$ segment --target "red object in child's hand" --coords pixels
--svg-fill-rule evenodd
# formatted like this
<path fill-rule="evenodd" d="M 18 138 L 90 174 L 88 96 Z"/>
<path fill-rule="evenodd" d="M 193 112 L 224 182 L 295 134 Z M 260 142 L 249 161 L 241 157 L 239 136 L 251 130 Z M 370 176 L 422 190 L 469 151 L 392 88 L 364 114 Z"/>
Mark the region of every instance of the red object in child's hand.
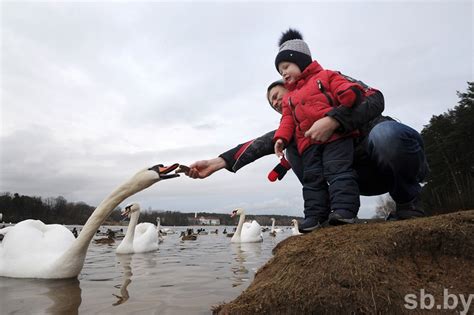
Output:
<path fill-rule="evenodd" d="M 280 180 L 284 177 L 289 169 L 291 169 L 291 166 L 287 160 L 283 157 L 282 157 L 279 164 L 268 174 L 268 179 L 272 182 L 276 181 L 277 179 Z"/>

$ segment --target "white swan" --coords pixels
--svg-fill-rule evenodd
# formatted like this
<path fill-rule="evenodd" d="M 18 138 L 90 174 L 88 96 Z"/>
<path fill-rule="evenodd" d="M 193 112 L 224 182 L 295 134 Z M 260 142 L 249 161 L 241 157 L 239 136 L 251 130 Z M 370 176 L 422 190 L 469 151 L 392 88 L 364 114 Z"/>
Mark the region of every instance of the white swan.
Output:
<path fill-rule="evenodd" d="M 160 217 L 158 217 L 156 218 L 157 224 L 157 228 L 158 242 L 161 243 L 162 243 L 164 239 L 161 231 L 161 221 Z"/>
<path fill-rule="evenodd" d="M 109 215 L 123 200 L 163 179 L 171 178 L 179 176 L 178 174 L 168 174 L 179 166 L 174 164 L 168 167 L 157 165 L 139 172 L 115 190 L 104 200 L 99 205 L 88 219 L 77 240 L 66 227 L 57 224 L 47 225 L 37 220 L 26 220 L 19 223 L 9 230 L 0 246 L 0 276 L 20 278 L 45 278 L 49 279 L 72 278 L 76 277 L 82 270 L 88 247 L 97 230 Z"/>
<path fill-rule="evenodd" d="M 232 211 L 231 218 L 237 215 L 241 215 L 240 216 L 237 228 L 231 240 L 232 243 L 254 243 L 263 241 L 263 236 L 261 231 L 261 227 L 258 222 L 254 220 L 250 223 L 246 222 L 244 224 L 245 218 L 245 213 L 243 209 L 239 208 Z"/>
<path fill-rule="evenodd" d="M 0 234 L 5 235 L 7 234 L 9 230 L 10 230 L 15 226 L 9 226 L 5 227 L 1 229 L 0 230 Z"/>
<path fill-rule="evenodd" d="M 122 212 L 122 215 L 127 215 L 130 219 L 126 234 L 122 241 L 116 249 L 116 254 L 126 254 L 150 252 L 158 249 L 158 232 L 156 226 L 153 224 L 148 222 L 137 224 L 140 214 L 140 205 L 134 202 L 133 204 L 126 206 Z"/>
<path fill-rule="evenodd" d="M 163 235 L 173 234 L 177 234 L 175 233 L 177 232 L 169 228 L 163 228 L 162 231 L 161 231 Z"/>
<path fill-rule="evenodd" d="M 276 236 L 276 233 L 279 233 L 283 231 L 283 230 L 279 228 L 275 228 L 275 219 L 273 218 L 271 218 L 272 223 L 271 230 L 269 234 L 272 236 Z"/>
<path fill-rule="evenodd" d="M 294 219 L 291 221 L 293 225 L 292 230 L 292 235 L 299 235 L 303 234 L 299 232 L 298 221 L 295 219 Z"/>

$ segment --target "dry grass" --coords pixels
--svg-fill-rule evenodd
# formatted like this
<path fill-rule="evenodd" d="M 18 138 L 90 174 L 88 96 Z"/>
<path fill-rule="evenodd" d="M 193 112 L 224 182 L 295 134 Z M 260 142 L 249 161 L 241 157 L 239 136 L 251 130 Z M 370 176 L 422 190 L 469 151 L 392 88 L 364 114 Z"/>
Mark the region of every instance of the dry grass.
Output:
<path fill-rule="evenodd" d="M 421 288 L 435 297 L 436 301 L 443 301 L 443 289 L 447 288 L 451 294 L 465 294 L 474 293 L 474 210 L 407 221 L 363 224 L 327 228 L 299 237 L 290 237 L 276 246 L 274 250 L 274 257 L 258 271 L 252 284 L 236 300 L 218 306 L 213 309 L 213 314 L 327 314 L 406 313 L 404 297 L 409 293 L 419 294 Z"/>

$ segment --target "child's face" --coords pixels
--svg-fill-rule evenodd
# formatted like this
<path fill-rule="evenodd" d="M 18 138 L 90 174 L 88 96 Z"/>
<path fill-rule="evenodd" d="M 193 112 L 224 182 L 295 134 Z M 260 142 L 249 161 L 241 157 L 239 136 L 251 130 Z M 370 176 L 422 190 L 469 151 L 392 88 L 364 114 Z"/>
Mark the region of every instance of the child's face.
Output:
<path fill-rule="evenodd" d="M 301 74 L 301 71 L 298 66 L 294 63 L 286 61 L 283 61 L 278 65 L 278 69 L 285 83 L 295 83 Z"/>

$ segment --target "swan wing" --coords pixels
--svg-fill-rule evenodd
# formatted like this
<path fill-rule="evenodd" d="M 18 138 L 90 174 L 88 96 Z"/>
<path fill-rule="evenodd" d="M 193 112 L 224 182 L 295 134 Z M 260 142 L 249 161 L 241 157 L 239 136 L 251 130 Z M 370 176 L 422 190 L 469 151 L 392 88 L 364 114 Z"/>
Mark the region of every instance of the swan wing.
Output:
<path fill-rule="evenodd" d="M 293 227 L 292 230 L 292 235 L 301 235 L 301 234 L 298 229 L 299 228 Z"/>
<path fill-rule="evenodd" d="M 141 223 L 136 226 L 135 231 L 135 235 L 133 243 L 134 253 L 141 253 L 146 252 L 153 251 L 158 249 L 158 233 L 155 225 L 151 223 Z"/>
<path fill-rule="evenodd" d="M 241 242 L 262 242 L 263 240 L 263 236 L 261 231 L 261 227 L 259 223 L 254 220 L 250 223 L 244 223 L 241 235 Z"/>
<path fill-rule="evenodd" d="M 0 245 L 0 276 L 16 277 L 23 278 L 42 278 L 46 269 L 67 250 L 69 249 L 75 238 L 71 232 L 64 226 L 57 224 L 47 225 L 38 220 L 25 220 L 10 228 L 3 241 Z"/>

